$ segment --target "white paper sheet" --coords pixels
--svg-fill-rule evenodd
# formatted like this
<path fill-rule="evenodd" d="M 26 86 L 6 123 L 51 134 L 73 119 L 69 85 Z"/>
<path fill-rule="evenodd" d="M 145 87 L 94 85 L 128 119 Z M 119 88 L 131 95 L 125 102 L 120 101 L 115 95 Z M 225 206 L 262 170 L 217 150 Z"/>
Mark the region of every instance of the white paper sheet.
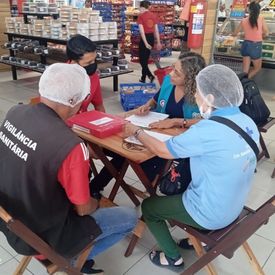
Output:
<path fill-rule="evenodd" d="M 172 137 L 171 135 L 164 134 L 151 131 L 145 130 L 145 134 L 146 133 L 151 136 L 159 140 L 164 142 Z M 127 141 L 127 142 L 139 145 L 143 145 L 140 141 L 133 136 L 130 136 L 124 140 Z"/>
<path fill-rule="evenodd" d="M 142 127 L 149 128 L 149 124 L 151 124 L 151 123 L 166 119 L 169 115 L 161 113 L 153 112 L 149 112 L 148 114 L 144 116 L 132 115 L 126 118 L 126 120 L 130 121 L 133 124 Z"/>

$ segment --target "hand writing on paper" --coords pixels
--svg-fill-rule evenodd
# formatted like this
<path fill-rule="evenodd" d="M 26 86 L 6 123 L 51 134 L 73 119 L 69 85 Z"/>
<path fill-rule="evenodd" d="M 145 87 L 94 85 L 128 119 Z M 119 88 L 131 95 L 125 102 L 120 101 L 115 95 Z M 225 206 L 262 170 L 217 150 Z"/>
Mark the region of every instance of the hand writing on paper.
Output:
<path fill-rule="evenodd" d="M 136 115 L 138 115 L 143 116 L 148 114 L 151 108 L 151 107 L 145 104 L 146 105 L 143 105 L 136 109 L 135 114 Z"/>

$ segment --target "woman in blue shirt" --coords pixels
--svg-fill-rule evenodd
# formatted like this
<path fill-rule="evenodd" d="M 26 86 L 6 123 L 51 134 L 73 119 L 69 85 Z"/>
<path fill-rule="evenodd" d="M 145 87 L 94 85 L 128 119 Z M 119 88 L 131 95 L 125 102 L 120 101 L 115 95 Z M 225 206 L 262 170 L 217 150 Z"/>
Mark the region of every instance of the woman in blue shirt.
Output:
<path fill-rule="evenodd" d="M 149 126 L 156 128 L 187 127 L 198 121 L 199 110 L 195 102 L 194 96 L 196 89 L 195 77 L 205 66 L 205 60 L 201 55 L 192 52 L 181 53 L 170 74 L 171 75 L 166 76 L 160 90 L 153 99 L 149 100 L 146 104 L 132 111 L 125 113 L 126 116 L 133 114 L 143 115 L 147 114 L 150 110 L 154 110 L 158 112 L 169 114 L 170 119 L 154 123 Z M 99 198 L 101 197 L 100 193 L 113 177 L 105 166 L 99 174 L 92 179 L 90 184 L 91 194 L 94 198 Z M 166 162 L 163 158 L 156 157 L 142 163 L 142 167 L 149 180 L 153 181 L 155 177 L 163 168 Z M 111 163 L 119 170 L 123 166 L 124 158 L 119 155 L 112 152 L 107 152 L 108 155 L 112 157 Z"/>
<path fill-rule="evenodd" d="M 190 158 L 190 167 L 192 179 L 186 191 L 182 194 L 162 197 L 154 196 L 144 200 L 142 204 L 142 211 L 145 222 L 157 241 L 161 251 L 154 251 L 149 254 L 151 261 L 156 265 L 176 270 L 182 269 L 184 265 L 183 259 L 176 243 L 173 239 L 167 226 L 166 220 L 174 219 L 200 229 L 215 230 L 228 226 L 239 216 L 243 208 L 252 184 L 252 180 L 257 161 L 256 155 L 246 141 L 236 132 L 227 126 L 209 119 L 212 116 L 219 116 L 229 119 L 249 134 L 254 141 L 259 145 L 259 132 L 253 120 L 240 111 L 239 107 L 243 100 L 243 90 L 242 85 L 236 74 L 226 66 L 216 64 L 207 67 L 200 72 L 196 78 L 197 87 L 196 100 L 201 116 L 204 118 L 183 133 L 170 139 L 166 142 L 162 142 L 148 135 L 140 128 L 129 123 L 125 127 L 125 136 L 134 135 L 145 147 L 158 156 L 165 159 Z"/>

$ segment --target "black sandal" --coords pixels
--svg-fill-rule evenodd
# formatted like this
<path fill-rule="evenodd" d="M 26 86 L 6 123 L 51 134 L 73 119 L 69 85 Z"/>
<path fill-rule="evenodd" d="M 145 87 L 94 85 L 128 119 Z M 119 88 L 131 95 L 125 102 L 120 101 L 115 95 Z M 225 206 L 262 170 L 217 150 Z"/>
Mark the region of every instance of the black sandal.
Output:
<path fill-rule="evenodd" d="M 164 252 L 160 251 L 153 251 L 149 253 L 149 257 L 152 263 L 160 267 L 166 268 L 173 271 L 177 271 L 175 272 L 182 270 L 184 266 L 184 264 L 182 257 L 180 256 L 176 259 L 175 260 L 165 255 Z M 165 257 L 166 260 L 168 264 L 162 264 L 161 261 L 161 257 Z M 179 264 L 176 264 L 176 263 L 181 260 L 182 260 Z"/>

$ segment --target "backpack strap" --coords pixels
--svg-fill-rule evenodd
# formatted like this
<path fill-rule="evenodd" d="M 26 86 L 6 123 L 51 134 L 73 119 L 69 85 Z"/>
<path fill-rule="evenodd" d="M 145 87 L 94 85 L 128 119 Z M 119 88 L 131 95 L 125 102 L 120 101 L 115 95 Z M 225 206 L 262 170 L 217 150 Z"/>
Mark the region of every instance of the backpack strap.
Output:
<path fill-rule="evenodd" d="M 212 120 L 225 125 L 232 129 L 244 138 L 245 141 L 247 142 L 254 152 L 256 156 L 257 157 L 258 157 L 259 151 L 259 149 L 255 141 L 241 128 L 235 123 L 232 121 L 226 118 L 217 116 L 212 116 L 214 117 L 210 117 L 209 120 Z"/>

